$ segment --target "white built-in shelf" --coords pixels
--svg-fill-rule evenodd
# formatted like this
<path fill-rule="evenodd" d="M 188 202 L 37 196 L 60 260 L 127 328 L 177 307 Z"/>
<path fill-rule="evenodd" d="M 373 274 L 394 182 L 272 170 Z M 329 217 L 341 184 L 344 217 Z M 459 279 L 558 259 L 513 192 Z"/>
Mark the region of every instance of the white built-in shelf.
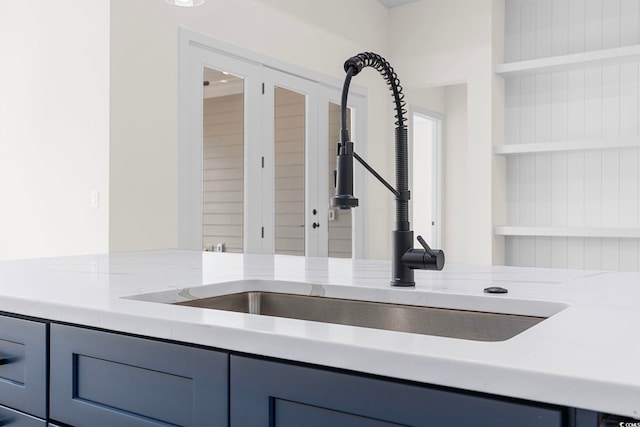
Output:
<path fill-rule="evenodd" d="M 624 228 L 602 227 L 537 227 L 515 226 L 495 226 L 494 231 L 495 235 L 508 236 L 516 236 L 559 237 L 581 237 L 604 238 L 640 238 L 640 228 Z"/>
<path fill-rule="evenodd" d="M 569 141 L 546 142 L 517 144 L 510 144 L 498 145 L 493 148 L 496 155 L 511 155 L 572 151 L 599 150 L 627 148 L 635 148 L 640 147 L 640 137 L 633 137 L 631 138 L 623 138 L 611 140 L 591 140 Z"/>
<path fill-rule="evenodd" d="M 497 65 L 495 70 L 496 74 L 506 77 L 516 76 L 544 72 L 568 71 L 574 69 L 580 68 L 586 65 L 596 65 L 617 64 L 640 59 L 640 45 L 631 45 L 622 47 L 598 50 L 586 52 L 564 55 L 521 61 L 506 63 Z"/>

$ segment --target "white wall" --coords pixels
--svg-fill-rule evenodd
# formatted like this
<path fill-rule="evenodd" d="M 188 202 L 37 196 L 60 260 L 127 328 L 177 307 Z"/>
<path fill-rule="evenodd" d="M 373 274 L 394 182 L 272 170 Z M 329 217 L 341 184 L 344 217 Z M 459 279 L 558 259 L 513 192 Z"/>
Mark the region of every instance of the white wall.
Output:
<path fill-rule="evenodd" d="M 493 75 L 493 64 L 502 58 L 503 0 L 426 0 L 389 10 L 372 0 L 333 0 L 320 2 L 279 0 L 235 0 L 232 7 L 220 0 L 208 0 L 204 6 L 192 9 L 171 7 L 157 0 L 112 0 L 111 202 L 110 249 L 114 250 L 174 247 L 178 242 L 177 193 L 177 30 L 181 27 L 299 66 L 342 79 L 344 59 L 361 51 L 375 51 L 388 58 L 398 73 L 409 97 L 417 89 L 463 83 L 467 85 L 469 150 L 451 163 L 468 171 L 464 182 L 467 196 L 454 199 L 445 217 L 466 218 L 458 227 L 467 229 L 465 255 L 448 257 L 450 262 L 503 263 L 503 240 L 493 238 L 493 223 L 504 217 L 504 174 L 492 153 L 492 145 L 502 143 L 502 123 L 494 97 L 501 94 L 500 80 Z M 366 70 L 353 81 L 369 88 L 368 161 L 390 181 L 394 182 L 392 102 L 389 92 L 381 77 L 374 70 Z M 393 196 L 373 178 L 369 178 L 367 196 L 358 195 L 369 219 L 369 257 L 388 259 L 394 208 Z M 473 216 L 465 215 L 471 207 L 475 211 Z"/>
<path fill-rule="evenodd" d="M 372 0 L 330 0 L 319 2 L 279 0 L 208 0 L 203 6 L 193 9 L 173 7 L 159 0 L 111 0 L 111 177 L 110 247 L 111 251 L 176 247 L 178 243 L 177 149 L 178 145 L 177 99 L 178 69 L 178 28 L 182 27 L 283 61 L 341 79 L 345 76 L 341 66 L 345 59 L 364 50 L 371 50 L 386 55 L 388 43 L 388 10 Z M 370 87 L 369 134 L 374 136 L 369 143 L 369 158 L 373 164 L 388 167 L 389 162 L 384 151 L 377 153 L 375 147 L 386 145 L 391 136 L 391 102 L 386 86 L 380 77 L 371 72 L 357 77 L 357 84 Z M 370 230 L 391 229 L 388 211 L 376 212 L 375 197 L 361 196 L 369 212 Z M 371 256 L 382 258 L 389 257 L 388 233 L 371 232 Z"/>
<path fill-rule="evenodd" d="M 466 165 L 461 167 L 460 162 L 465 162 L 469 146 L 473 141 L 469 139 L 468 128 L 468 106 L 467 88 L 465 84 L 445 86 L 445 104 L 444 113 L 445 117 L 444 130 L 445 137 L 444 148 L 445 175 L 444 180 L 445 184 L 444 199 L 445 206 L 443 247 L 448 260 L 452 262 L 462 262 L 471 258 L 473 254 L 468 252 L 472 249 L 468 243 L 470 231 L 469 227 L 469 216 L 473 215 L 475 211 L 474 207 L 468 205 L 470 197 L 468 186 L 469 175 L 472 173 Z"/>
<path fill-rule="evenodd" d="M 109 1 L 59 0 L 54 2 L 49 0 L 16 1 L 0 0 L 0 126 L 0 259 L 6 259 L 106 252 L 108 248 L 109 138 L 108 98 L 109 92 Z M 94 189 L 100 192 L 99 209 L 90 209 L 90 192 Z"/>
<path fill-rule="evenodd" d="M 445 250 L 449 263 L 502 264 L 504 260 L 504 240 L 493 237 L 493 224 L 504 218 L 506 207 L 504 199 L 504 166 L 495 161 L 492 152 L 493 145 L 502 143 L 503 123 L 501 111 L 502 82 L 493 73 L 494 63 L 502 61 L 503 44 L 502 23 L 504 0 L 424 0 L 391 10 L 390 19 L 390 45 L 392 49 L 391 61 L 408 93 L 426 88 L 466 83 L 468 150 L 445 150 L 447 168 L 445 180 Z M 452 175 L 457 173 L 456 180 L 463 180 L 455 187 L 465 191 L 454 191 L 450 188 Z M 452 235 L 453 230 L 467 230 L 465 235 Z M 420 100 L 412 95 L 411 102 L 421 107 Z"/>
<path fill-rule="evenodd" d="M 0 51 L 4 63 L 0 71 L 0 174 L 4 206 L 0 214 L 0 257 L 40 256 L 118 250 L 167 248 L 178 246 L 177 137 L 178 27 L 182 27 L 284 61 L 341 79 L 343 59 L 362 51 L 375 51 L 388 58 L 397 70 L 407 91 L 456 83 L 467 83 L 470 151 L 460 164 L 471 169 L 467 181 L 470 196 L 458 205 L 457 210 L 473 204 L 478 214 L 468 221 L 470 252 L 478 255 L 450 261 L 488 263 L 499 260 L 499 245 L 492 240 L 492 221 L 499 211 L 495 188 L 500 188 L 500 169 L 492 166 L 491 143 L 502 143 L 495 96 L 500 90 L 491 68 L 502 52 L 495 48 L 503 27 L 495 17 L 500 15 L 501 0 L 425 0 L 389 11 L 373 0 L 331 0 L 320 2 L 280 0 L 234 0 L 233 4 L 219 0 L 208 0 L 205 5 L 194 9 L 172 7 L 159 0 L 104 0 L 89 2 L 78 0 L 15 2 L 0 0 Z M 357 77 L 356 83 L 369 88 L 368 161 L 393 182 L 392 106 L 388 90 L 378 74 L 370 69 Z M 392 229 L 393 197 L 373 179 L 369 181 L 369 195 L 359 196 L 369 215 L 370 257 L 389 258 L 389 232 L 379 231 Z M 89 209 L 89 190 L 100 190 L 100 210 Z M 56 84 L 37 85 L 43 78 Z"/>

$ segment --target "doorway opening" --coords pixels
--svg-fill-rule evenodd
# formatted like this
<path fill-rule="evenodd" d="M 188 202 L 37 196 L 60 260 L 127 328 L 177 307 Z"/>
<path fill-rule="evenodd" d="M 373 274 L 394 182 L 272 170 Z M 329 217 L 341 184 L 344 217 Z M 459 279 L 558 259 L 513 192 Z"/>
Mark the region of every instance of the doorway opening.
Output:
<path fill-rule="evenodd" d="M 421 235 L 431 245 L 435 247 L 442 247 L 442 217 L 443 197 L 442 193 L 443 153 L 443 115 L 429 110 L 412 108 L 411 119 L 411 172 L 412 224 L 415 235 Z"/>

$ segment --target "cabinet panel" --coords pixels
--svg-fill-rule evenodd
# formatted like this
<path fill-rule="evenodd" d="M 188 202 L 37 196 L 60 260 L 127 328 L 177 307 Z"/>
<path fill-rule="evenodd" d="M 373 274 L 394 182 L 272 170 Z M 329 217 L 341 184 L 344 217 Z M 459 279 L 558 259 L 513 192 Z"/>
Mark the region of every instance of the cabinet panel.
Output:
<path fill-rule="evenodd" d="M 341 412 L 334 410 L 278 399 L 273 399 L 272 403 L 273 425 L 280 427 L 297 427 L 301 426 L 310 427 L 393 427 L 397 427 L 402 425 L 374 419 L 368 417 Z"/>
<path fill-rule="evenodd" d="M 605 427 L 609 424 L 599 423 L 599 414 L 594 411 L 585 410 L 581 409 L 569 409 L 569 421 L 568 425 L 571 427 Z M 621 425 L 618 423 L 610 424 L 616 426 Z"/>
<path fill-rule="evenodd" d="M 50 417 L 54 420 L 74 425 L 91 426 L 116 425 L 120 427 L 159 426 L 173 425 L 188 426 L 227 426 L 228 394 L 227 390 L 228 354 L 221 352 L 68 326 L 53 324 L 51 328 L 51 342 Z"/>
<path fill-rule="evenodd" d="M 0 426 L 21 427 L 45 427 L 46 423 L 45 421 L 10 409 L 0 405 Z"/>
<path fill-rule="evenodd" d="M 46 323 L 4 316 L 0 316 L 0 404 L 46 419 Z"/>
<path fill-rule="evenodd" d="M 236 356 L 231 356 L 231 427 L 262 426 L 278 427 L 309 426 L 356 426 L 377 427 L 381 426 L 472 425 L 476 427 L 516 426 L 523 427 L 562 427 L 564 414 L 561 408 L 534 405 L 529 403 L 408 384 L 313 368 Z"/>

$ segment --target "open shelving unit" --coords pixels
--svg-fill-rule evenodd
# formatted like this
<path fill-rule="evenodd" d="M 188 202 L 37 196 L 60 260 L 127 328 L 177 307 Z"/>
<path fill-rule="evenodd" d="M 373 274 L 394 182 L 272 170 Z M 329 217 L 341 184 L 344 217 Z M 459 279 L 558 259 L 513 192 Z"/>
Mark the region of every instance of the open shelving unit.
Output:
<path fill-rule="evenodd" d="M 603 0 L 506 0 L 505 7 L 505 63 L 495 66 L 495 74 L 505 79 L 505 144 L 493 146 L 493 154 L 506 160 L 507 223 L 494 225 L 494 235 L 505 238 L 506 264 L 547 267 L 598 268 L 640 271 L 640 3 L 633 1 L 610 2 L 605 8 Z"/>
<path fill-rule="evenodd" d="M 615 48 L 522 61 L 506 63 L 496 66 L 496 74 L 506 78 L 519 77 L 544 73 L 569 71 L 576 70 L 589 66 L 616 65 L 640 60 L 640 45 L 634 45 Z M 614 150 L 628 148 L 640 148 L 640 136 L 623 138 L 558 141 L 547 141 L 528 143 L 508 143 L 494 147 L 494 154 L 502 156 L 512 156 L 562 152 L 585 152 L 593 150 Z M 609 238 L 640 238 L 640 228 L 584 227 L 556 227 L 512 226 L 507 225 L 494 227 L 494 233 L 501 236 L 578 237 Z"/>
<path fill-rule="evenodd" d="M 590 66 L 615 65 L 640 60 L 640 44 L 615 48 L 549 57 L 530 60 L 512 62 L 496 65 L 495 73 L 505 78 L 518 77 L 543 73 L 558 72 L 575 70 Z M 605 150 L 609 149 L 630 148 L 640 147 L 640 136 L 627 138 L 592 140 L 555 141 L 518 144 L 508 143 L 494 147 L 494 155 L 512 155 L 569 151 Z"/>

